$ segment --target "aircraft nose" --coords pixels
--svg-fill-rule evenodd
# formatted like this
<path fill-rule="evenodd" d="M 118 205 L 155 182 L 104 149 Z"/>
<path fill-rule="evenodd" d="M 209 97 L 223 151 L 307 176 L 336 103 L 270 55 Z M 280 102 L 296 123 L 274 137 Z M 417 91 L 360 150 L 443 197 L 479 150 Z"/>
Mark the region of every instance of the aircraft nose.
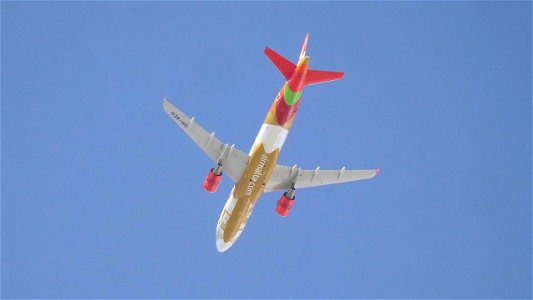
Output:
<path fill-rule="evenodd" d="M 220 252 L 224 252 L 230 248 L 233 244 L 233 241 L 231 241 L 225 242 L 223 238 L 224 232 L 220 227 L 218 224 L 216 232 L 216 247 L 219 253 Z"/>
<path fill-rule="evenodd" d="M 222 239 L 217 239 L 216 241 L 216 245 L 218 252 L 224 252 L 229 249 L 232 245 L 232 243 L 227 243 Z"/>

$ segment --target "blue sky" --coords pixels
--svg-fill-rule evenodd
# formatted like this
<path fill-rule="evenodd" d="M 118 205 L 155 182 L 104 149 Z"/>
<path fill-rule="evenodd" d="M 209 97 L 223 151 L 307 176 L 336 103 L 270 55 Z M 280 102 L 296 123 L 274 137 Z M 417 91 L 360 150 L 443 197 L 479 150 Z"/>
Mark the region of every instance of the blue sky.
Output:
<path fill-rule="evenodd" d="M 345 2 L 235 3 L 1 2 L 1 116 L 2 128 L 1 283 L 2 297 L 47 298 L 197 298 L 531 298 L 532 197 L 531 184 L 532 41 L 531 2 Z M 346 72 L 344 80 L 308 87 L 303 93 L 299 114 L 280 156 L 281 164 L 324 169 L 381 167 L 382 172 L 373 180 L 297 191 L 297 199 L 290 217 L 281 219 L 273 210 L 280 193 L 265 194 L 259 201 L 243 235 L 231 249 L 221 255 L 215 248 L 215 226 L 232 184 L 226 176 L 216 194 L 206 194 L 200 186 L 212 163 L 175 125 L 160 107 L 163 95 L 227 143 L 233 143 L 247 153 L 283 78 L 262 53 L 265 45 L 296 61 L 305 33 L 310 32 L 308 51 L 311 68 Z"/>

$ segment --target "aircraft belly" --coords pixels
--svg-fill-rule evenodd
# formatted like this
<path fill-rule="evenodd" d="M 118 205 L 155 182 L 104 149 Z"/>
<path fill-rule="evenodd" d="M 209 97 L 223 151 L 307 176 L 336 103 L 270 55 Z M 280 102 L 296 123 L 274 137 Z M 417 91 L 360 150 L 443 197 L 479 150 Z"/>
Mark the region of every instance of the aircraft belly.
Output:
<path fill-rule="evenodd" d="M 267 153 L 263 144 L 260 142 L 252 148 L 250 160 L 240 179 L 233 188 L 224 208 L 221 213 L 217 227 L 216 235 L 217 241 L 217 249 L 222 252 L 228 249 L 238 238 L 242 232 L 254 207 L 257 200 L 262 194 L 270 176 L 276 164 L 279 153 L 279 148 L 274 149 L 271 153 Z"/>
<path fill-rule="evenodd" d="M 268 124 L 263 124 L 257 136 L 250 152 L 250 156 L 252 156 L 253 152 L 257 145 L 262 144 L 266 153 L 271 153 L 277 149 L 281 149 L 286 139 L 288 134 L 288 130 L 281 126 Z"/>
<path fill-rule="evenodd" d="M 255 201 L 251 202 L 249 198 L 242 198 L 240 199 L 234 198 L 232 193 L 225 206 L 221 214 L 217 227 L 216 235 L 217 241 L 217 249 L 222 252 L 228 249 L 238 239 L 244 228 L 252 212 L 255 205 Z"/>

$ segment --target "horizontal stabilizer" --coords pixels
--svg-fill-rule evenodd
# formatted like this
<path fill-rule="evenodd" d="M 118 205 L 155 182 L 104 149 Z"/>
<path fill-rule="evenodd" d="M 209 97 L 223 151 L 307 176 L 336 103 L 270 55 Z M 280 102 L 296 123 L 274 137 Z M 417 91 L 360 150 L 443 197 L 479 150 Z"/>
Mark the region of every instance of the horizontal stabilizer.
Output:
<path fill-rule="evenodd" d="M 306 79 L 305 81 L 305 85 L 310 85 L 325 82 L 341 79 L 345 73 L 341 72 L 320 71 L 316 70 L 309 70 L 307 73 Z"/>
<path fill-rule="evenodd" d="M 267 47 L 266 47 L 264 51 L 265 54 L 277 68 L 282 74 L 285 78 L 287 80 L 289 80 L 294 72 L 295 68 L 296 70 L 296 65 L 291 62 L 271 49 Z"/>

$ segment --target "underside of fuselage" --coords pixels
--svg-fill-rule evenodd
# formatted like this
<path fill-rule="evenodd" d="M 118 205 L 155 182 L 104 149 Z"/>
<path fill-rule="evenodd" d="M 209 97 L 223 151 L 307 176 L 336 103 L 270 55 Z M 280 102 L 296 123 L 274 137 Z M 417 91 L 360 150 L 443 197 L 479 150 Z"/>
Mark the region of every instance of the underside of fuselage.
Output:
<path fill-rule="evenodd" d="M 237 240 L 245 226 L 252 212 L 256 202 L 263 192 L 267 182 L 275 166 L 279 153 L 279 145 L 280 141 L 279 136 L 279 130 L 262 130 L 258 136 L 259 142 L 252 148 L 250 158 L 241 178 L 235 185 L 232 190 L 224 208 L 221 213 L 217 226 L 216 234 L 217 242 L 217 249 L 221 252 L 226 250 Z M 273 139 L 273 135 L 278 137 Z M 271 150 L 269 153 L 266 149 Z M 263 142 L 267 142 L 266 146 Z"/>
<path fill-rule="evenodd" d="M 253 210 L 255 203 L 248 198 L 244 198 L 238 199 L 233 196 L 234 186 L 219 219 L 216 231 L 216 244 L 218 252 L 223 252 L 230 248 L 239 237 L 243 230 Z"/>
<path fill-rule="evenodd" d="M 258 135 L 250 152 L 250 158 L 242 176 L 233 189 L 220 216 L 216 231 L 217 243 L 217 249 L 221 252 L 225 251 L 237 240 L 245 226 L 257 200 L 261 195 L 276 164 L 277 158 L 296 115 L 307 71 L 308 57 L 303 56 L 297 65 L 288 81 L 284 84 L 275 99 L 265 119 Z"/>

